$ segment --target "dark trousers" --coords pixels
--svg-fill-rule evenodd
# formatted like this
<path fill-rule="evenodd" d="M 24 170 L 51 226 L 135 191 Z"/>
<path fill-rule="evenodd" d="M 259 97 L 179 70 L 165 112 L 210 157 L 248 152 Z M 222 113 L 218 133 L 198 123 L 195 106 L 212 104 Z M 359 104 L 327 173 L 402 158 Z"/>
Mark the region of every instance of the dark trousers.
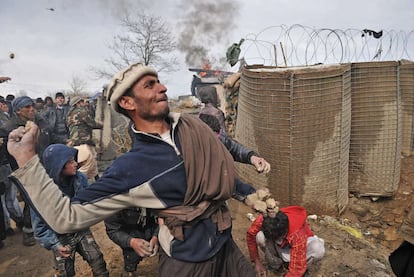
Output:
<path fill-rule="evenodd" d="M 158 273 L 160 277 L 178 276 L 183 277 L 191 277 L 195 276 L 200 277 L 255 277 L 256 275 L 254 268 L 246 258 L 232 239 L 230 239 L 215 256 L 208 260 L 207 261 L 195 263 L 179 261 L 170 257 L 160 248 Z"/>
<path fill-rule="evenodd" d="M 397 277 L 410 277 L 414 276 L 414 245 L 408 242 L 409 241 L 405 241 L 390 255 L 389 260 L 393 271 Z"/>
<path fill-rule="evenodd" d="M 91 232 L 89 231 L 83 231 L 80 233 L 68 234 L 58 238 L 65 245 L 71 245 L 72 253 L 69 257 L 65 258 L 57 256 L 54 252 L 56 276 L 69 277 L 75 276 L 75 269 L 74 265 L 75 261 L 75 252 L 78 252 L 83 258 L 90 266 L 92 270 L 94 277 L 108 277 L 109 273 L 106 268 L 106 263 L 103 258 L 103 255 L 98 246 Z"/>
<path fill-rule="evenodd" d="M 6 229 L 4 217 L 3 205 L 1 197 L 0 198 L 0 241 L 4 240 L 6 237 Z M 2 185 L 1 183 L 0 186 Z M 1 187 L 0 189 L 1 191 Z"/>
<path fill-rule="evenodd" d="M 136 271 L 138 265 L 142 259 L 132 248 L 124 248 L 123 251 L 124 263 L 124 267 L 125 271 L 129 272 L 133 272 Z"/>
<path fill-rule="evenodd" d="M 32 229 L 32 226 L 30 212 L 30 205 L 25 201 L 24 200 L 23 217 L 23 227 L 25 227 L 29 229 Z M 16 224 L 18 225 L 17 221 Z"/>

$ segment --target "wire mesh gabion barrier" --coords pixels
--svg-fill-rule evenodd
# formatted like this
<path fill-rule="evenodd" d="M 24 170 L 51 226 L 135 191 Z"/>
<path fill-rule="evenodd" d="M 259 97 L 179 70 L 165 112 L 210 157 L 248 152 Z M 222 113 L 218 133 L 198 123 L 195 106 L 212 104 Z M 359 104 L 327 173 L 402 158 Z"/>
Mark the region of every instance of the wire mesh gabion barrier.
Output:
<path fill-rule="evenodd" d="M 258 175 L 251 166 L 237 164 L 236 168 L 240 178 L 252 184 L 256 187 L 267 186 L 281 203 L 281 205 L 305 205 L 311 213 L 338 214 L 344 210 L 348 202 L 348 168 L 351 115 L 351 80 L 350 65 L 316 66 L 292 68 L 280 68 L 261 66 L 247 66 L 243 68 L 238 103 L 238 115 L 235 136 L 238 141 L 250 148 L 255 149 L 273 165 L 269 176 Z"/>
<path fill-rule="evenodd" d="M 351 64 L 352 106 L 352 119 L 351 126 L 349 168 L 349 190 L 363 196 L 392 196 L 398 187 L 400 174 L 401 152 L 401 101 L 399 81 L 400 73 L 399 62 L 392 61 L 390 62 L 377 62 L 355 63 Z"/>
<path fill-rule="evenodd" d="M 402 60 L 400 63 L 400 83 L 401 97 L 402 119 L 402 134 L 401 151 L 404 156 L 410 156 L 414 151 L 414 122 L 413 118 L 414 112 L 414 62 L 406 60 Z"/>
<path fill-rule="evenodd" d="M 244 39 L 241 49 L 241 55 L 247 64 L 260 64 L 272 66 L 301 66 L 305 65 L 359 62 L 410 59 L 414 58 L 414 31 L 392 30 L 346 29 L 336 29 L 324 28 L 318 29 L 297 24 L 290 26 L 282 25 L 268 27 L 258 33 L 247 34 Z"/>

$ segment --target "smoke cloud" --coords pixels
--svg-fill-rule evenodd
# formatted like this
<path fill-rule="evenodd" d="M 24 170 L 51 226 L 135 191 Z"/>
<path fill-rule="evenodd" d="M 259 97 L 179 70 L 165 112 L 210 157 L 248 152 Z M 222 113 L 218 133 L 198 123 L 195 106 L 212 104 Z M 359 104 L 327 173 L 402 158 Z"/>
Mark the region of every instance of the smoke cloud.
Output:
<path fill-rule="evenodd" d="M 172 0 L 167 2 L 156 0 L 151 1 L 141 0 L 99 0 L 81 1 L 65 0 L 60 3 L 60 8 L 69 10 L 74 9 L 82 9 L 97 13 L 102 13 L 117 18 L 122 18 L 127 13 L 136 10 L 145 10 L 151 14 L 155 14 L 162 17 L 165 21 L 174 23 L 177 27 L 174 35 L 177 39 L 177 44 L 178 50 L 184 54 L 187 66 L 192 66 L 201 67 L 207 59 L 216 69 L 225 63 L 225 51 L 230 44 L 228 40 L 232 31 L 235 26 L 235 19 L 239 16 L 240 4 L 238 0 L 204 0 L 200 1 L 186 0 Z M 172 18 L 175 14 L 183 14 L 183 16 Z"/>
<path fill-rule="evenodd" d="M 179 27 L 181 31 L 178 37 L 178 49 L 185 54 L 185 61 L 188 66 L 201 66 L 204 60 L 209 60 L 212 64 L 221 62 L 219 61 L 225 57 L 225 47 L 219 54 L 215 56 L 213 47 L 216 48 L 224 44 L 229 45 L 227 38 L 235 26 L 235 19 L 239 13 L 239 4 L 235 1 L 225 0 L 221 1 L 211 0 L 196 1 L 188 0 L 183 0 L 180 8 L 187 11 L 184 16 L 179 22 Z"/>

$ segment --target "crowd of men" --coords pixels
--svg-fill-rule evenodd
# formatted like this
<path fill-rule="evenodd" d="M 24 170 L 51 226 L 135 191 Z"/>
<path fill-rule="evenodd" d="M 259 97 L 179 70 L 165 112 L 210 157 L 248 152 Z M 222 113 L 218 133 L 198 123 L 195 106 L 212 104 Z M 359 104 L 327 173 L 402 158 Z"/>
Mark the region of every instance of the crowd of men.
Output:
<path fill-rule="evenodd" d="M 0 216 L 2 216 L 0 220 L 0 249 L 4 246 L 3 240 L 8 236 L 15 236 L 16 230 L 11 227 L 10 220 L 14 221 L 17 228 L 22 231 L 23 237 L 22 243 L 26 246 L 32 246 L 36 243 L 30 218 L 30 209 L 25 200 L 20 198 L 14 185 L 9 181 L 8 176 L 12 172 L 18 168 L 16 163 L 12 157 L 8 154 L 6 143 L 8 135 L 12 130 L 20 126 L 24 126 L 27 121 L 33 121 L 39 126 L 40 130 L 39 142 L 37 146 L 39 156 L 51 144 L 62 144 L 82 148 L 87 144 L 87 153 L 82 153 L 85 161 L 90 160 L 95 161 L 96 152 L 94 152 L 94 143 L 92 139 L 92 129 L 101 127 L 94 120 L 94 116 L 95 102 L 89 103 L 89 101 L 76 96 L 71 99 L 66 99 L 64 93 L 56 92 L 54 100 L 50 97 L 32 99 L 27 96 L 16 97 L 10 94 L 5 97 L 0 96 L 0 167 L 0 189 L 1 195 Z M 97 168 L 93 169 L 93 176 L 89 175 L 90 167 L 89 165 L 88 174 L 92 180 L 97 174 Z M 19 204 L 19 199 L 24 202 L 23 210 Z"/>

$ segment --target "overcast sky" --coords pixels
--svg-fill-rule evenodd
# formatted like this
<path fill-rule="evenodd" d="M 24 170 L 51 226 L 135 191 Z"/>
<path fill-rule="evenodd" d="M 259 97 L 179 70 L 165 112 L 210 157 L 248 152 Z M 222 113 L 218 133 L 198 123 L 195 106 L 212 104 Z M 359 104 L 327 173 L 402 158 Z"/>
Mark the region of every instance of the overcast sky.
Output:
<path fill-rule="evenodd" d="M 371 60 L 376 53 L 379 40 L 373 42 L 371 52 L 360 55 L 360 50 L 353 51 L 373 37 L 361 38 L 361 30 L 366 29 L 377 31 L 384 30 L 384 37 L 381 46 L 383 58 L 414 58 L 414 0 L 384 0 L 372 1 L 350 0 L 346 1 L 328 0 L 238 0 L 205 0 L 201 1 L 183 0 L 166 1 L 156 0 L 149 1 L 127 0 L 0 0 L 0 25 L 2 30 L 0 40 L 0 76 L 7 76 L 13 78 L 8 83 L 0 85 L 0 96 L 25 90 L 32 97 L 44 96 L 60 90 L 69 90 L 73 76 L 78 76 L 85 80 L 90 93 L 100 90 L 110 80 L 93 80 L 93 74 L 89 70 L 91 66 L 104 66 L 103 60 L 111 54 L 108 45 L 120 30 L 119 17 L 127 10 L 139 9 L 163 18 L 171 27 L 173 36 L 178 39 L 190 38 L 192 42 L 205 47 L 206 52 L 216 66 L 227 71 L 236 71 L 237 67 L 223 66 L 220 60 L 225 57 L 227 47 L 243 38 L 247 39 L 242 45 L 242 54 L 248 63 L 274 64 L 272 45 L 279 47 L 281 41 L 287 49 L 288 63 L 293 63 L 294 56 L 299 56 L 297 63 L 302 62 L 303 49 L 314 52 L 313 48 L 320 48 L 322 41 L 334 49 L 330 54 L 333 61 L 342 55 L 343 60 L 356 58 Z M 167 85 L 169 96 L 174 98 L 180 95 L 190 94 L 192 75 L 187 68 L 201 66 L 201 64 L 189 64 L 189 53 L 193 45 L 189 42 L 188 49 L 181 49 L 177 54 L 181 70 L 172 74 L 161 74 L 159 79 Z M 345 31 L 336 33 L 342 43 L 341 47 L 326 31 L 321 33 L 309 43 L 309 30 L 320 30 L 325 28 Z M 294 45 L 295 51 L 289 51 L 289 42 Z M 283 62 L 279 51 L 278 65 Z M 330 62 L 322 59 L 309 62 Z M 9 58 L 10 53 L 16 54 L 14 59 Z"/>

